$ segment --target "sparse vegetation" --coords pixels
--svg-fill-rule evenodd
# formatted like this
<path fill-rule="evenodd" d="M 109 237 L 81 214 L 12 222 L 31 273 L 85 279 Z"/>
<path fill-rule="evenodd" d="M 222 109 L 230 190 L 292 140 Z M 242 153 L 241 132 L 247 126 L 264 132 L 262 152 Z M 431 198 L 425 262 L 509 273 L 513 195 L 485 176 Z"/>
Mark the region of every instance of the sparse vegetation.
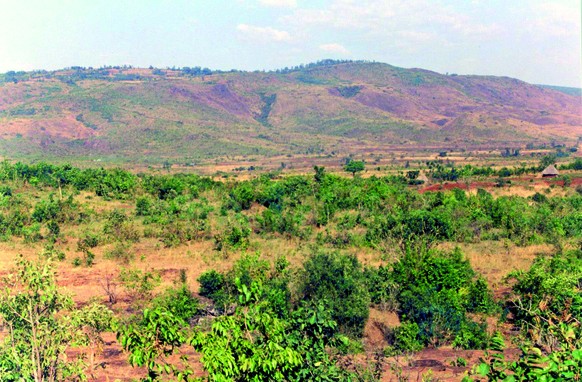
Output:
<path fill-rule="evenodd" d="M 510 326 L 520 328 L 527 351 L 540 352 L 538 361 L 551 368 L 554 359 L 577 362 L 579 321 L 579 282 L 582 196 L 575 190 L 581 176 L 574 169 L 564 169 L 570 177 L 570 187 L 547 187 L 565 179 L 529 181 L 518 178 L 540 166 L 454 166 L 438 161 L 423 161 L 393 175 L 351 176 L 337 166 L 335 172 L 318 165 L 307 176 L 257 172 L 245 180 L 215 180 L 197 175 L 164 173 L 135 174 L 121 169 L 82 169 L 67 165 L 29 164 L 4 162 L 0 164 L 0 230 L 4 246 L 38 248 L 44 258 L 69 259 L 54 266 L 67 272 L 66 283 L 75 286 L 92 277 L 96 297 L 116 312 L 95 307 L 90 314 L 102 312 L 115 326 L 118 342 L 132 366 L 142 366 L 151 380 L 173 376 L 185 380 L 201 372 L 210 379 L 379 380 L 388 357 L 410 357 L 426 348 L 448 346 L 465 351 L 488 349 L 494 353 Z M 59 381 L 99 372 L 87 365 L 99 358 L 100 332 L 114 330 L 85 318 L 83 333 L 93 324 L 85 343 L 96 349 L 89 363 L 71 363 L 58 354 Z M 480 367 L 469 356 L 455 357 L 450 361 L 468 370 L 475 365 L 484 376 L 516 372 L 511 359 L 484 358 Z M 541 247 L 544 253 L 514 272 L 509 267 L 489 264 L 490 253 L 471 253 L 471 248 L 489 248 L 502 265 L 519 252 Z M 55 325 L 71 325 L 79 313 L 69 298 L 52 313 Z M 444 182 L 433 189 L 409 183 L 422 172 Z M 15 360 L 7 347 L 0 355 L 0 370 L 12 370 Z M 27 283 L 6 283 L 6 305 Z M 382 346 L 371 349 L 368 337 L 375 326 L 380 327 Z M 499 295 L 501 276 L 512 278 L 511 295 Z M 47 280 L 37 285 L 61 299 L 61 291 Z M 493 187 L 497 178 L 512 181 L 512 190 Z M 35 274 L 49 274 L 29 261 L 22 263 Z M 58 337 L 66 348 L 78 346 L 73 337 Z M 395 323 L 380 325 L 378 316 L 394 316 Z M 444 187 L 455 178 L 465 180 L 452 189 Z M 80 306 L 90 308 L 94 301 L 86 296 Z M 528 191 L 524 196 L 514 193 L 520 187 Z M 28 349 L 16 355 L 20 363 Z M 485 188 L 470 187 L 472 181 Z"/>

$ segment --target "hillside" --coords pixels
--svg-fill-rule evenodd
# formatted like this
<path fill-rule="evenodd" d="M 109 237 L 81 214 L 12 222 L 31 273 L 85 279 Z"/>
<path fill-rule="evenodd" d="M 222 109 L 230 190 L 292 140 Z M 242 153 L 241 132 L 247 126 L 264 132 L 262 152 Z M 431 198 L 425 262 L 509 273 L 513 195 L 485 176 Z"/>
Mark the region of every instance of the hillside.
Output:
<path fill-rule="evenodd" d="M 77 68 L 53 72 L 6 73 L 0 76 L 0 149 L 3 157 L 33 159 L 98 160 L 108 162 L 160 163 L 166 160 L 178 163 L 194 163 L 223 156 L 328 153 L 351 153 L 357 148 L 418 147 L 521 147 L 528 143 L 559 143 L 576 144 L 582 130 L 582 103 L 579 97 L 505 77 L 446 75 L 420 69 L 404 69 L 380 63 L 353 62 L 325 63 L 275 72 L 224 72 L 122 68 L 92 69 Z"/>

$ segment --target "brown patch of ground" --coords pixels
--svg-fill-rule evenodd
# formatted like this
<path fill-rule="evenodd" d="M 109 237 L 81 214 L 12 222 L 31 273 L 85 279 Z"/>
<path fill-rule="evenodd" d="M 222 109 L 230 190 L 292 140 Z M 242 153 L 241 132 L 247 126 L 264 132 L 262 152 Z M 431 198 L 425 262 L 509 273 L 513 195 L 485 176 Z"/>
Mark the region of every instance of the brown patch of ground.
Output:
<path fill-rule="evenodd" d="M 50 138 L 73 139 L 85 139 L 96 135 L 96 131 L 87 127 L 70 115 L 65 117 L 41 119 L 32 119 L 16 118 L 4 121 L 0 125 L 0 137 L 13 137 L 19 134 L 24 137 L 28 137 L 41 140 L 44 137 Z"/>

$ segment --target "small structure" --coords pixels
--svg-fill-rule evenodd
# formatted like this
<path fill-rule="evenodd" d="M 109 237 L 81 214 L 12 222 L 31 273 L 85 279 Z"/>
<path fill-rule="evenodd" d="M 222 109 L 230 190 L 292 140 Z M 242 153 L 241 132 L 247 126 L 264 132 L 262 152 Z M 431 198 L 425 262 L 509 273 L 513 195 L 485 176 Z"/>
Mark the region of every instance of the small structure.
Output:
<path fill-rule="evenodd" d="M 425 184 L 429 183 L 429 179 L 428 178 L 425 174 L 424 172 L 419 172 L 421 173 L 417 176 L 416 180 L 421 181 Z"/>
<path fill-rule="evenodd" d="M 559 175 L 559 173 L 555 166 L 553 165 L 549 165 L 548 167 L 544 169 L 542 173 L 542 177 L 555 177 Z"/>

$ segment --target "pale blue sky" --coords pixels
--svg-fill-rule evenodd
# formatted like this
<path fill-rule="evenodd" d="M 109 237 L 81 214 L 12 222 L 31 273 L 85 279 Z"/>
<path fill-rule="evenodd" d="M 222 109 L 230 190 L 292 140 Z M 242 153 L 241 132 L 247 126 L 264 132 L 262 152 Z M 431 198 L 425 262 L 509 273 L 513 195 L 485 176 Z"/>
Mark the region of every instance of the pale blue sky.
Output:
<path fill-rule="evenodd" d="M 53 69 L 77 65 L 98 67 L 103 65 L 166 66 L 201 66 L 216 69 L 271 69 L 331 58 L 375 60 L 403 67 L 419 67 L 443 73 L 505 75 L 536 83 L 582 87 L 581 16 L 581 0 L 280 0 L 0 0 L 0 72 L 11 70 Z"/>

